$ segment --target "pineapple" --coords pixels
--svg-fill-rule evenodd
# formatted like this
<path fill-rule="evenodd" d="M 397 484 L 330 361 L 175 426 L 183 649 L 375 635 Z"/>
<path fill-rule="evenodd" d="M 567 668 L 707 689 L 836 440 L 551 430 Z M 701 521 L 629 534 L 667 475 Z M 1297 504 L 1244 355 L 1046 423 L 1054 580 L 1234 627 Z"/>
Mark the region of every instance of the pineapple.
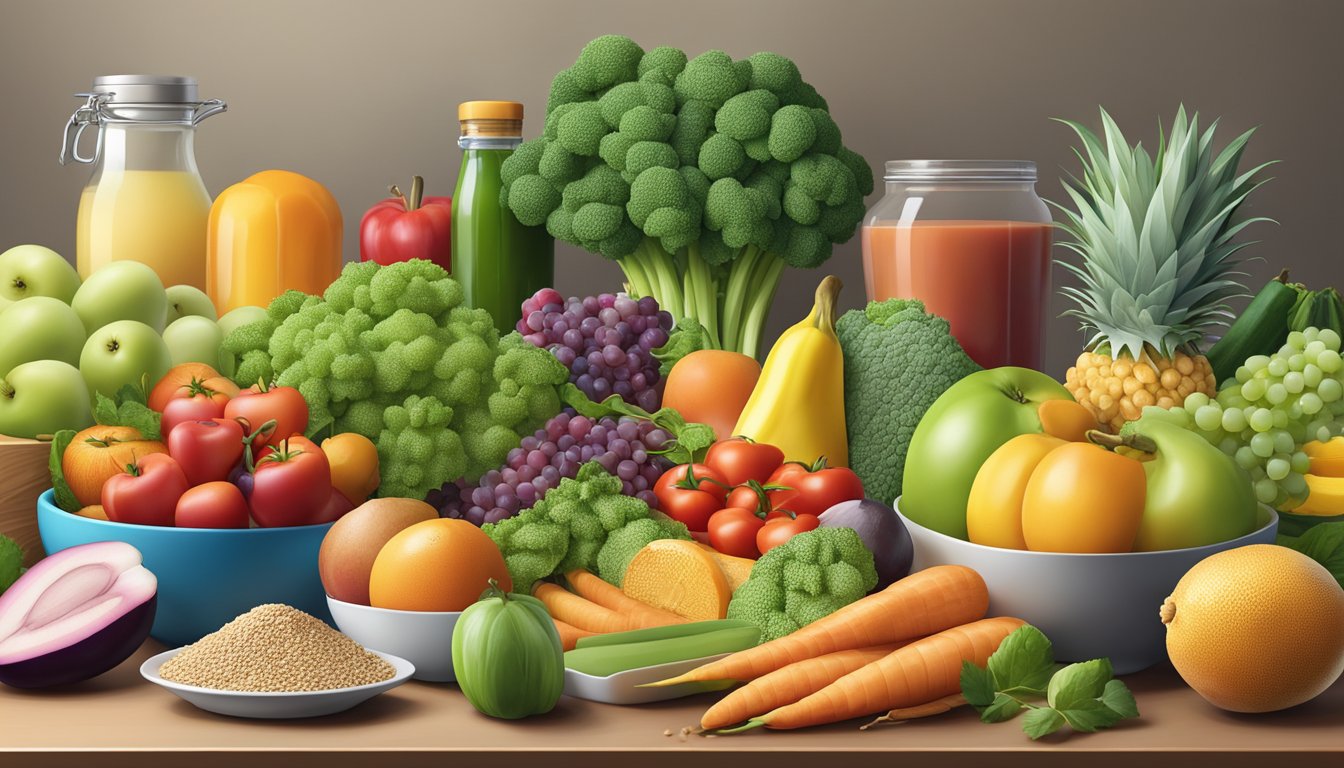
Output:
<path fill-rule="evenodd" d="M 1139 145 L 1131 148 L 1110 116 L 1101 109 L 1105 143 L 1083 125 L 1065 120 L 1083 142 L 1081 178 L 1070 176 L 1063 185 L 1078 210 L 1060 207 L 1067 220 L 1060 225 L 1073 239 L 1063 245 L 1081 257 L 1079 263 L 1063 263 L 1082 281 L 1080 286 L 1061 289 L 1078 306 L 1067 311 L 1090 335 L 1086 348 L 1066 374 L 1065 387 L 1105 426 L 1117 431 L 1127 421 L 1137 419 L 1144 406 L 1173 407 L 1194 391 L 1214 396 L 1217 383 L 1208 360 L 1198 351 L 1207 331 L 1226 324 L 1230 314 L 1226 301 L 1247 291 L 1236 279 L 1234 254 L 1247 244 L 1231 241 L 1244 226 L 1263 219 L 1237 219 L 1236 209 L 1259 184 L 1260 166 L 1239 175 L 1236 167 L 1251 131 L 1245 132 L 1215 156 L 1211 145 L 1217 122 L 1200 135 L 1197 114 L 1188 121 L 1183 106 L 1177 113 L 1169 136 L 1160 139 L 1155 160 Z"/>

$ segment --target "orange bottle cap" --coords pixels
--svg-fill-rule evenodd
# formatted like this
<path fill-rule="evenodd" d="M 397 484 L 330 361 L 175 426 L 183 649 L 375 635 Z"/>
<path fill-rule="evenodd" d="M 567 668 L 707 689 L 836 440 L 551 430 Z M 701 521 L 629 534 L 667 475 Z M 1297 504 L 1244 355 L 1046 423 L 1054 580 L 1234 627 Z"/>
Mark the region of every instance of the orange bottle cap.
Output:
<path fill-rule="evenodd" d="M 499 101 L 481 100 L 464 102 L 459 105 L 458 115 L 460 121 L 484 119 L 489 120 L 510 120 L 519 121 L 523 120 L 523 103 L 511 101 Z"/>

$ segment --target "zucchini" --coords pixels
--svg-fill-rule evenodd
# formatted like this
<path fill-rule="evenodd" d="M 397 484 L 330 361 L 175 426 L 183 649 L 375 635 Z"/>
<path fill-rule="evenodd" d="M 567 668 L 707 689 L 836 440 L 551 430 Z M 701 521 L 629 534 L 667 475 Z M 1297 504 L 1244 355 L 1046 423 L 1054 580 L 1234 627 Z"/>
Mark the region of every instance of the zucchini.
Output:
<path fill-rule="evenodd" d="M 1219 384 L 1232 378 L 1237 368 L 1253 355 L 1271 354 L 1284 344 L 1289 330 L 1290 314 L 1306 292 L 1287 282 L 1288 271 L 1284 270 L 1261 289 L 1220 340 L 1211 347 L 1207 355 L 1216 379 Z"/>

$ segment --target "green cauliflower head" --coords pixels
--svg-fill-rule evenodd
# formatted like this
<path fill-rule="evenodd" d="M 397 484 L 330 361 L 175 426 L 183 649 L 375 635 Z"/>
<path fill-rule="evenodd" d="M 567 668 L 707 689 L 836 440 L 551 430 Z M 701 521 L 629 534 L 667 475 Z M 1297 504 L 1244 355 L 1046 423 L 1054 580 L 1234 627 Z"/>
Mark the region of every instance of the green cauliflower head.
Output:
<path fill-rule="evenodd" d="M 861 598 L 877 585 L 877 577 L 873 557 L 853 528 L 819 528 L 795 536 L 785 543 L 770 550 L 756 562 L 747 581 L 736 590 L 729 604 L 726 618 L 750 621 L 762 629 L 762 643 L 787 635 Z"/>
<path fill-rule="evenodd" d="M 968 357 L 951 333 L 947 320 L 926 312 L 922 301 L 894 299 L 869 303 L 864 310 L 850 310 L 839 319 L 835 328 L 843 351 L 846 418 L 848 431 L 849 465 L 862 480 L 867 496 L 889 504 L 900 495 L 906 455 L 915 427 L 935 400 L 952 385 L 980 367 Z"/>

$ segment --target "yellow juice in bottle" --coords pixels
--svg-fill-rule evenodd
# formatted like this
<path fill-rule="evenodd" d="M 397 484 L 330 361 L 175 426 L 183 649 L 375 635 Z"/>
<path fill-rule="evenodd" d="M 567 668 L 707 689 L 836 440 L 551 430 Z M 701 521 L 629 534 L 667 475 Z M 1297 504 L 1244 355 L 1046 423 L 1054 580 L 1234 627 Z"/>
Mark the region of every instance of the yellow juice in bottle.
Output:
<path fill-rule="evenodd" d="M 113 260 L 129 259 L 139 261 L 153 268 L 165 286 L 188 284 L 204 290 L 206 286 L 206 232 L 211 200 L 199 176 L 193 172 L 173 170 L 124 170 L 114 173 L 104 172 L 83 190 L 78 210 L 77 227 L 77 267 L 82 279 Z"/>

